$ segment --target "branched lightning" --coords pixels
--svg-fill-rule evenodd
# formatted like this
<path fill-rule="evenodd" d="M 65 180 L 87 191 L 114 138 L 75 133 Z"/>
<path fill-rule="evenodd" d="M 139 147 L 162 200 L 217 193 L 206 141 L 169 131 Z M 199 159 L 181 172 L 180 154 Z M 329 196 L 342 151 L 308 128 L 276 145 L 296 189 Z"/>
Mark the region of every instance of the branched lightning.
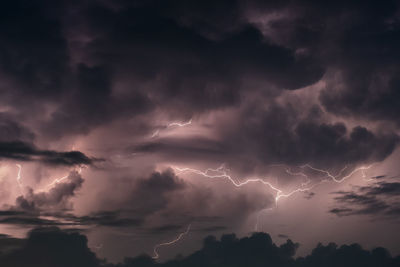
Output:
<path fill-rule="evenodd" d="M 234 186 L 239 187 L 246 185 L 250 183 L 260 183 L 267 186 L 271 189 L 276 192 L 275 199 L 276 206 L 280 198 L 287 198 L 298 192 L 303 192 L 308 191 L 312 189 L 316 186 L 327 181 L 325 178 L 317 183 L 310 185 L 311 181 L 307 175 L 302 172 L 292 172 L 288 169 L 286 170 L 288 174 L 295 175 L 300 175 L 306 177 L 306 182 L 301 183 L 301 186 L 287 193 L 284 193 L 283 190 L 264 180 L 264 178 L 251 178 L 244 181 L 239 181 L 233 178 L 229 175 L 227 170 L 224 165 L 222 165 L 215 169 L 209 168 L 204 171 L 199 170 L 190 168 L 171 167 L 175 170 L 179 172 L 187 172 L 196 174 L 212 179 L 226 179 L 230 181 Z M 367 166 L 363 166 L 355 169 L 347 175 L 339 179 L 338 179 L 346 167 L 340 171 L 338 175 L 332 175 L 329 171 L 316 168 L 308 164 L 299 167 L 302 168 L 309 168 L 315 171 L 323 173 L 329 178 L 336 183 L 340 183 L 349 178 L 357 172 L 361 171 L 365 176 L 364 171 L 370 168 L 372 165 Z"/>
<path fill-rule="evenodd" d="M 16 164 L 16 165 L 18 169 L 16 180 L 20 190 L 21 194 L 23 194 L 23 184 L 21 180 L 22 178 L 21 174 L 22 170 L 22 165 L 18 164 Z M 41 190 L 38 191 L 45 191 L 49 188 L 61 182 L 69 177 L 69 174 L 68 174 L 64 176 L 63 177 L 54 179 L 52 182 L 47 185 Z M 81 165 L 78 170 L 79 175 L 82 171 L 83 167 Z"/>
<path fill-rule="evenodd" d="M 311 179 L 309 179 L 308 175 L 307 175 L 302 172 L 292 172 L 289 168 L 285 170 L 287 171 L 286 172 L 291 175 L 294 176 L 303 176 L 305 179 L 305 183 L 304 181 L 301 185 L 303 186 L 307 186 L 310 182 L 311 184 Z"/>
<path fill-rule="evenodd" d="M 189 224 L 185 232 L 180 233 L 176 238 L 170 241 L 158 244 L 155 245 L 153 249 L 153 259 L 157 259 L 159 258 L 158 249 L 159 248 L 163 246 L 168 246 L 173 244 L 177 242 L 182 239 L 183 236 L 187 235 L 190 230 L 191 226 L 191 224 Z"/>
<path fill-rule="evenodd" d="M 315 187 L 330 180 L 335 182 L 340 183 L 344 181 L 349 178 L 360 170 L 364 178 L 365 176 L 365 170 L 366 170 L 372 167 L 372 164 L 368 166 L 362 166 L 353 170 L 348 174 L 340 178 L 339 178 L 345 170 L 348 167 L 346 166 L 336 175 L 331 174 L 328 170 L 319 169 L 314 167 L 309 164 L 299 166 L 299 168 L 304 169 L 308 168 L 314 171 L 322 173 L 325 175 L 320 181 L 310 185 L 311 180 L 306 173 L 302 172 L 292 172 L 288 167 L 286 170 L 287 173 L 294 176 L 303 176 L 306 180 L 299 187 L 291 191 L 286 193 L 281 189 L 266 181 L 262 178 L 251 178 L 244 181 L 240 181 L 234 178 L 228 174 L 228 171 L 223 164 L 219 167 L 215 169 L 209 168 L 204 171 L 199 170 L 190 168 L 171 167 L 175 170 L 179 172 L 187 172 L 196 174 L 205 177 L 212 179 L 226 179 L 230 181 L 235 187 L 240 187 L 246 185 L 250 183 L 260 183 L 268 187 L 276 192 L 275 197 L 275 205 L 277 208 L 278 202 L 281 198 L 288 198 L 294 194 L 300 192 L 305 192 L 311 190 Z M 260 211 L 257 215 L 255 228 L 256 232 L 258 230 L 259 220 L 260 214 L 264 211 L 272 210 L 272 208 L 268 208 Z"/>
<path fill-rule="evenodd" d="M 326 176 L 332 179 L 332 181 L 337 182 L 335 183 L 340 183 L 349 178 L 355 173 L 359 171 L 361 171 L 363 175 L 364 178 L 365 176 L 365 175 L 364 171 L 371 168 L 374 165 L 372 164 L 368 166 L 363 166 L 355 169 L 347 175 L 342 177 L 343 178 L 338 179 L 346 168 L 348 167 L 346 166 L 340 171 L 338 175 L 335 176 L 333 175 L 329 172 L 325 170 L 316 168 L 308 164 L 305 165 L 299 167 L 304 168 L 309 168 L 315 171 L 320 172 L 326 174 Z"/>

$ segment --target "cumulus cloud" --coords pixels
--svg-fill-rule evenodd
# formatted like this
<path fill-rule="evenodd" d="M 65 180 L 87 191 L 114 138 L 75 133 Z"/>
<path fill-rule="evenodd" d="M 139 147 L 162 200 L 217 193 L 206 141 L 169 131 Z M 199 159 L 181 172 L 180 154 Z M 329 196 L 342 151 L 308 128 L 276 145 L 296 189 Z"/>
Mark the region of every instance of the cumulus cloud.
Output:
<path fill-rule="evenodd" d="M 39 210 L 54 209 L 59 210 L 66 209 L 70 209 L 71 207 L 70 199 L 74 196 L 76 192 L 82 185 L 84 181 L 80 174 L 76 171 L 72 171 L 68 176 L 65 182 L 55 184 L 54 187 L 50 188 L 49 191 L 39 192 L 35 192 L 32 188 L 28 188 L 28 192 L 26 194 L 19 196 L 16 200 L 16 208 L 23 210 Z"/>

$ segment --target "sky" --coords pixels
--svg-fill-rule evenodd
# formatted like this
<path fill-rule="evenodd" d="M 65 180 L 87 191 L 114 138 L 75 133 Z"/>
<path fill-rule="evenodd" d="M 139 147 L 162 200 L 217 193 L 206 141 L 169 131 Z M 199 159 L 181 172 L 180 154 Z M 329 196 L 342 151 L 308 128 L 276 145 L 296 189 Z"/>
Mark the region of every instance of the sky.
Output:
<path fill-rule="evenodd" d="M 252 266 L 329 266 L 397 266 L 400 262 L 400 167 L 398 163 L 400 159 L 400 6 L 398 1 L 296 1 L 223 0 L 219 1 L 165 0 L 112 0 L 84 1 L 14 0 L 2 2 L 0 10 L 0 261 L 7 266 L 109 266 L 250 266 L 245 263 L 250 257 Z"/>

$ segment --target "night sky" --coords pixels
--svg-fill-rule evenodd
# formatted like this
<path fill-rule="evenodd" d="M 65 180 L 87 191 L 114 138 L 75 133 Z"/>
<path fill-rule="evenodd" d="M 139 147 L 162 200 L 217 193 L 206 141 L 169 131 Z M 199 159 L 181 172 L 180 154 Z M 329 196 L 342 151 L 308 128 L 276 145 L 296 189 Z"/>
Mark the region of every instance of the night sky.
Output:
<path fill-rule="evenodd" d="M 245 267 L 262 266 L 291 267 L 400 266 L 400 1 L 357 0 L 338 1 L 176 0 L 59 0 L 8 0 L 0 2 L 0 266 L 81 267 Z"/>

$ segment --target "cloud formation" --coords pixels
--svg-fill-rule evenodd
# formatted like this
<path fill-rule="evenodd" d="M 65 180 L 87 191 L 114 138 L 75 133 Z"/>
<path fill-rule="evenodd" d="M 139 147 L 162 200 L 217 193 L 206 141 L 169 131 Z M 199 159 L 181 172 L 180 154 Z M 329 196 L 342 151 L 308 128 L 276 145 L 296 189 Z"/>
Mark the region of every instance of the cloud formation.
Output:
<path fill-rule="evenodd" d="M 389 218 L 396 221 L 400 212 L 399 206 L 400 194 L 400 183 L 396 182 L 377 182 L 370 186 L 357 187 L 354 191 L 344 191 L 334 192 L 335 196 L 334 199 L 339 207 L 331 209 L 330 212 L 340 216 L 360 215 L 379 216 L 385 218 Z"/>
<path fill-rule="evenodd" d="M 36 161 L 47 164 L 52 165 L 64 165 L 68 166 L 79 165 L 89 165 L 93 163 L 96 159 L 90 158 L 81 152 L 79 151 L 75 151 L 61 152 L 49 150 L 42 150 L 37 148 L 31 144 L 23 142 L 17 141 L 12 142 L 0 142 L 0 159 L 9 159 L 23 161 Z"/>
<path fill-rule="evenodd" d="M 181 257 L 162 263 L 158 263 L 146 255 L 139 256 L 135 258 L 126 258 L 123 263 L 115 264 L 108 263 L 98 259 L 94 253 L 87 247 L 87 240 L 85 236 L 77 232 L 62 231 L 57 228 L 38 228 L 31 231 L 26 240 L 18 240 L 7 237 L 0 238 L 0 248 L 1 246 L 0 260 L 5 267 L 14 266 L 30 266 L 39 264 L 44 267 L 49 266 L 63 266 L 124 267 L 133 266 L 142 267 L 159 266 L 250 266 L 263 266 L 268 265 L 280 267 L 287 266 L 297 267 L 330 266 L 334 267 L 345 266 L 376 266 L 393 267 L 399 264 L 400 257 L 393 258 L 386 249 L 380 247 L 372 250 L 365 250 L 358 244 L 338 246 L 332 242 L 326 246 L 319 244 L 309 256 L 296 258 L 294 256 L 299 244 L 293 242 L 289 239 L 280 246 L 273 243 L 271 237 L 264 233 L 254 233 L 250 237 L 238 238 L 233 234 L 222 235 L 221 239 L 217 240 L 213 235 L 204 239 L 202 248 L 186 257 Z"/>
<path fill-rule="evenodd" d="M 339 222 L 358 216 L 368 215 L 372 221 L 398 223 L 398 182 L 391 177 L 398 172 L 399 146 L 400 7 L 398 1 L 301 1 L 224 0 L 220 1 L 162 0 L 135 1 L 117 0 L 82 1 L 14 0 L 4 4 L 0 12 L 0 164 L 0 226 L 16 225 L 20 228 L 37 226 L 86 227 L 96 232 L 91 238 L 105 240 L 118 239 L 107 257 L 122 253 L 123 242 L 112 231 L 138 237 L 129 253 L 138 253 L 190 223 L 198 223 L 195 233 L 219 233 L 226 230 L 248 234 L 260 217 L 260 211 L 268 210 L 268 227 L 291 237 L 300 232 L 299 224 L 309 218 L 320 223 L 335 213 Z M 243 250 L 263 263 L 291 266 L 310 266 L 327 264 L 325 260 L 345 266 L 346 253 L 361 255 L 357 264 L 368 264 L 381 256 L 389 263 L 392 259 L 381 251 L 367 252 L 358 247 L 319 246 L 309 258 L 295 259 L 296 244 L 288 242 L 282 247 L 273 244 L 267 235 L 257 234 L 243 239 L 227 235 L 220 241 L 210 238 L 203 248 L 192 255 L 166 264 L 172 266 L 178 264 L 229 265 L 242 264 L 243 257 L 229 263 L 222 255 Z M 256 177 L 272 184 L 264 188 L 254 183 L 238 188 L 225 179 L 210 179 L 187 172 L 179 172 L 173 167 L 185 167 L 211 171 L 221 165 L 237 182 Z M 80 235 L 70 236 L 60 230 L 35 230 L 31 235 L 58 235 L 86 247 Z M 161 265 L 143 257 L 129 260 L 119 265 Z M 279 190 L 283 195 L 300 188 L 301 193 L 296 191 L 278 208 L 274 197 Z M 68 176 L 61 182 L 42 188 L 51 179 L 67 172 Z M 23 187 L 13 164 L 24 164 Z M 86 251 L 87 266 L 101 264 Z M 86 166 L 85 178 L 71 169 Z M 335 183 L 321 183 L 334 176 L 345 180 Z M 314 210 L 313 201 L 320 203 L 323 215 Z M 375 179 L 374 184 L 364 180 L 365 173 Z M 352 232 L 353 221 L 341 229 Z M 382 243 L 393 247 L 393 236 Z M 255 251 L 246 251 L 246 246 L 254 246 Z M 260 250 L 269 252 L 264 255 L 257 254 Z"/>

